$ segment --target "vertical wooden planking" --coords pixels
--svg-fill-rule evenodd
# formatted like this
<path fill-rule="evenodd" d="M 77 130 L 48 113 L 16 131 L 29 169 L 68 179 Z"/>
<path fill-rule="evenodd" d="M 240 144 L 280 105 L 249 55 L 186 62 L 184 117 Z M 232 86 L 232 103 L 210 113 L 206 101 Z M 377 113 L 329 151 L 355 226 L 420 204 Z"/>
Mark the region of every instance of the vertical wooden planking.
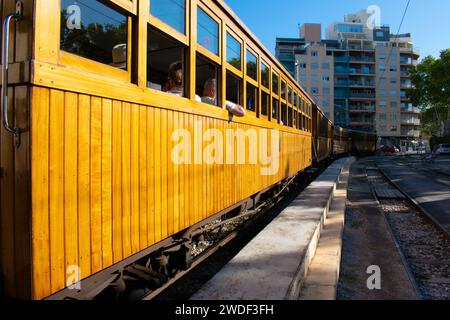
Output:
<path fill-rule="evenodd" d="M 123 255 L 124 259 L 130 256 L 132 252 L 131 233 L 131 107 L 129 103 L 123 103 L 122 124 L 122 233 Z"/>
<path fill-rule="evenodd" d="M 50 101 L 50 95 L 48 89 L 33 87 L 32 92 L 31 123 L 31 143 L 33 147 L 31 149 L 31 181 L 33 193 L 31 193 L 32 209 L 31 222 L 32 220 L 32 286 L 33 290 L 32 299 L 38 299 L 43 298 L 51 292 L 50 253 L 49 210 L 49 152 L 50 148 L 49 141 L 50 111 L 49 107 Z M 3 141 L 1 146 L 4 148 Z"/>
<path fill-rule="evenodd" d="M 64 218 L 65 250 L 65 266 L 66 270 L 70 266 L 79 266 L 78 241 L 78 195 L 77 191 L 78 177 L 78 116 L 78 94 L 66 92 L 65 97 L 64 150 Z M 67 282 L 67 274 L 66 276 L 66 284 Z"/>
<path fill-rule="evenodd" d="M 179 211 L 180 225 L 180 229 L 183 230 L 187 227 L 187 224 L 185 218 L 185 173 L 186 163 L 183 162 L 179 167 Z M 180 112 L 179 114 L 178 112 L 179 124 L 179 129 L 181 130 L 185 130 L 185 114 Z M 182 155 L 186 157 L 186 154 Z M 185 139 L 188 137 L 184 137 Z M 186 152 L 186 150 L 183 151 Z"/>
<path fill-rule="evenodd" d="M 14 221 L 15 217 L 14 198 L 14 150 L 14 140 L 13 135 L 5 130 L 4 126 L 0 124 L 1 126 L 0 130 L 1 150 L 1 157 L 0 161 L 2 170 L 0 178 L 1 184 L 0 188 L 1 192 L 0 212 L 1 240 L 1 251 L 2 261 L 1 270 L 4 277 L 4 293 L 8 296 L 15 296 L 16 292 L 15 275 L 15 259 L 14 236 Z M 11 107 L 14 102 L 14 91 L 12 87 L 8 89 L 9 98 L 8 102 Z M 10 108 L 9 118 L 12 118 L 12 108 Z M 3 109 L 2 114 L 3 117 Z"/>
<path fill-rule="evenodd" d="M 55 292 L 65 287 L 65 276 L 66 272 L 65 268 L 64 217 L 64 115 L 64 92 L 56 90 L 50 90 L 50 162 L 49 166 L 50 176 L 50 249 L 51 271 L 51 278 L 52 292 Z"/>
<path fill-rule="evenodd" d="M 195 197 L 194 188 L 194 183 L 195 157 L 194 153 L 195 151 L 194 123 L 195 120 L 193 115 L 189 113 L 189 131 L 192 138 L 192 142 L 190 147 L 191 149 L 192 160 L 189 169 L 188 183 L 189 193 L 187 199 L 188 204 L 189 208 L 188 213 L 189 221 L 189 225 L 193 225 L 195 222 L 195 210 L 194 195 Z"/>
<path fill-rule="evenodd" d="M 140 237 L 139 233 L 140 229 L 139 225 L 140 223 L 140 208 L 139 199 L 140 195 L 139 188 L 139 118 L 139 109 L 138 105 L 133 104 L 131 107 L 131 173 L 131 232 L 132 254 L 139 252 L 140 246 Z"/>
<path fill-rule="evenodd" d="M 148 245 L 152 245 L 155 244 L 155 214 L 156 216 L 155 207 L 155 143 L 154 128 L 155 124 L 154 117 L 154 109 L 150 107 L 147 111 L 147 142 L 148 175 L 147 173 L 148 179 L 147 183 L 148 189 L 148 204 L 147 206 L 148 210 L 147 214 L 148 228 Z"/>
<path fill-rule="evenodd" d="M 201 206 L 202 208 L 202 217 L 205 218 L 208 216 L 207 200 L 208 196 L 207 177 L 207 165 L 204 161 L 201 167 L 202 183 L 202 190 L 201 188 L 202 196 Z M 202 121 L 202 124 L 203 132 L 207 132 L 207 125 L 206 121 Z M 205 148 L 205 144 L 203 141 L 203 145 Z"/>
<path fill-rule="evenodd" d="M 92 97 L 91 104 L 91 167 L 90 171 L 91 177 L 90 185 L 91 197 L 91 254 L 92 272 L 95 273 L 102 269 L 102 230 L 101 226 L 102 220 L 102 140 L 102 98 Z"/>
<path fill-rule="evenodd" d="M 113 249 L 114 263 L 120 262 L 123 258 L 122 218 L 122 144 L 122 103 L 114 100 L 112 112 L 113 124 L 112 123 L 113 149 L 112 185 L 113 195 Z"/>
<path fill-rule="evenodd" d="M 29 299 L 31 295 L 31 248 L 30 199 L 30 131 L 21 133 L 21 144 L 15 151 L 15 220 L 14 218 L 15 225 L 14 242 L 16 250 L 20 247 L 20 254 L 15 255 L 16 296 L 21 299 Z M 15 103 L 14 109 L 15 111 L 15 122 L 18 127 L 23 128 L 29 128 L 30 124 L 29 115 L 30 117 L 30 90 L 28 86 L 15 87 L 14 99 Z"/>
<path fill-rule="evenodd" d="M 78 219 L 79 232 L 78 236 L 79 244 L 79 263 L 81 270 L 81 274 L 82 278 L 91 274 L 92 267 L 91 262 L 91 235 L 90 212 L 91 203 L 90 198 L 90 151 L 91 107 L 91 100 L 89 96 L 83 95 L 79 95 L 78 120 L 78 206 Z"/>
<path fill-rule="evenodd" d="M 148 126 L 147 122 L 148 120 L 147 113 L 149 108 L 144 106 L 139 106 L 139 138 L 139 189 L 140 197 L 139 201 L 140 205 L 140 222 L 139 226 L 140 228 L 139 232 L 140 236 L 140 250 L 147 248 L 148 244 L 148 182 L 148 158 L 148 150 L 147 148 L 149 143 L 147 134 Z"/>
<path fill-rule="evenodd" d="M 180 220 L 180 207 L 179 205 L 180 193 L 179 172 L 180 166 L 179 162 L 175 163 L 174 161 L 179 159 L 172 159 L 172 152 L 174 145 L 170 136 L 179 129 L 179 113 L 174 111 L 173 116 L 173 130 L 171 133 L 169 130 L 169 138 L 171 141 L 171 148 L 169 152 L 170 162 L 173 166 L 174 196 L 173 202 L 174 206 L 173 210 L 174 218 L 174 228 L 175 232 L 179 232 L 181 230 L 180 225 L 181 225 Z"/>
<path fill-rule="evenodd" d="M 161 182 L 162 184 L 161 167 L 161 109 L 154 109 L 154 149 L 154 177 L 155 181 L 154 185 L 155 189 L 155 213 L 154 217 L 155 217 L 154 223 L 155 227 L 155 242 L 158 242 L 163 239 L 162 228 L 162 205 L 161 201 L 162 195 L 162 189 Z"/>
<path fill-rule="evenodd" d="M 161 146 L 161 201 L 162 223 L 162 237 L 163 239 L 167 238 L 168 234 L 168 164 L 167 166 L 168 158 L 167 160 L 168 144 L 167 132 L 168 124 L 167 116 L 168 110 L 161 110 L 161 138 L 160 142 Z"/>
<path fill-rule="evenodd" d="M 112 156 L 113 158 L 112 149 L 112 101 L 108 99 L 103 99 L 102 104 L 103 109 L 102 112 L 102 150 L 101 154 L 102 158 L 102 219 L 101 218 L 102 226 L 102 256 L 103 268 L 113 265 L 113 224 L 112 217 L 113 213 L 112 204 Z"/>
<path fill-rule="evenodd" d="M 166 157 L 167 169 L 167 175 L 168 179 L 167 184 L 167 196 L 168 202 L 167 206 L 168 218 L 167 222 L 168 224 L 168 235 L 174 234 L 175 230 L 175 221 L 174 217 L 175 215 L 174 210 L 175 188 L 174 165 L 171 154 L 172 150 L 172 143 L 171 138 L 174 126 L 174 122 L 173 111 L 168 111 L 167 116 L 167 138 L 165 142 L 167 145 Z"/>

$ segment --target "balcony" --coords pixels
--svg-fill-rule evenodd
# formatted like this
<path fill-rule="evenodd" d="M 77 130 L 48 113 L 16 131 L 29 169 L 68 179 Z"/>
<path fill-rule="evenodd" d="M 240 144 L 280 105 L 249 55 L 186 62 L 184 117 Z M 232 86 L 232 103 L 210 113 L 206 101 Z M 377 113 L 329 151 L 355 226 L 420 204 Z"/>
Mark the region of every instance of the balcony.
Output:
<path fill-rule="evenodd" d="M 403 113 L 407 113 L 420 114 L 421 112 L 419 108 L 417 107 L 413 107 L 412 105 L 408 105 L 402 104 L 401 108 L 401 112 Z"/>
<path fill-rule="evenodd" d="M 346 57 L 339 56 L 335 56 L 334 59 L 335 62 L 342 63 L 349 63 L 350 59 L 350 57 L 344 56 Z"/>
<path fill-rule="evenodd" d="M 367 87 L 374 88 L 375 86 L 375 82 L 371 81 L 350 81 L 349 84 L 350 87 Z"/>
<path fill-rule="evenodd" d="M 362 75 L 375 76 L 375 70 L 360 69 L 350 68 L 349 70 L 349 74 L 352 75 Z"/>
<path fill-rule="evenodd" d="M 376 95 L 375 93 L 361 92 L 350 92 L 350 99 L 376 99 Z"/>
<path fill-rule="evenodd" d="M 351 51 L 374 51 L 374 47 L 373 46 L 359 45 L 349 45 L 348 48 Z"/>
<path fill-rule="evenodd" d="M 400 85 L 402 89 L 412 89 L 414 87 L 411 81 L 402 81 Z"/>
<path fill-rule="evenodd" d="M 415 130 L 401 129 L 401 135 L 404 136 L 412 138 L 420 138 L 421 134 L 421 131 L 419 130 Z"/>
<path fill-rule="evenodd" d="M 364 64 L 366 63 L 375 64 L 375 59 L 374 57 L 358 56 L 351 56 L 350 58 L 350 62 L 353 63 L 360 63 Z"/>
<path fill-rule="evenodd" d="M 376 111 L 376 106 L 374 105 L 350 105 L 349 108 L 349 112 L 354 113 L 375 113 Z"/>
<path fill-rule="evenodd" d="M 402 125 L 419 126 L 421 125 L 421 123 L 420 119 L 416 118 L 403 118 L 402 117 L 401 122 Z"/>

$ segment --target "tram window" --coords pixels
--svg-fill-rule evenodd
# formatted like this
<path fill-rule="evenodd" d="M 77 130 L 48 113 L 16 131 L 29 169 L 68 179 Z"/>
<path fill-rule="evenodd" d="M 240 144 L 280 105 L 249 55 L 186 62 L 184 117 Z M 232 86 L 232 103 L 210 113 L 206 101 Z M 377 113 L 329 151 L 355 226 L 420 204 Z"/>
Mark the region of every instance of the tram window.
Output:
<path fill-rule="evenodd" d="M 248 50 L 247 51 L 247 63 L 246 61 L 247 67 L 247 75 L 256 81 L 258 80 L 257 73 L 257 57 Z"/>
<path fill-rule="evenodd" d="M 186 0 L 150 0 L 150 11 L 152 15 L 168 25 L 182 34 L 186 34 Z"/>
<path fill-rule="evenodd" d="M 61 50 L 89 59 L 121 69 L 127 70 L 128 17 L 127 16 L 111 8 L 97 0 L 61 0 L 61 17 L 60 46 Z"/>
<path fill-rule="evenodd" d="M 284 103 L 282 103 L 281 106 L 281 124 L 283 125 L 287 125 L 287 105 Z"/>
<path fill-rule="evenodd" d="M 264 116 L 268 116 L 270 101 L 270 97 L 267 93 L 263 92 L 262 91 L 261 98 L 261 114 Z"/>
<path fill-rule="evenodd" d="M 148 27 L 148 41 L 147 68 L 147 87 L 160 91 L 168 92 L 180 96 L 185 96 L 185 65 L 184 61 L 185 53 L 185 46 L 163 34 L 152 27 Z M 181 65 L 181 73 L 179 69 Z"/>
<path fill-rule="evenodd" d="M 258 103 L 258 88 L 254 86 L 249 83 L 247 83 L 246 94 L 247 92 L 247 102 L 246 104 L 247 110 L 254 112 L 256 112 Z"/>
<path fill-rule="evenodd" d="M 296 128 L 298 127 L 297 122 L 298 124 L 298 114 L 297 110 L 294 110 L 293 115 L 294 113 L 293 122 L 293 127 Z"/>
<path fill-rule="evenodd" d="M 289 87 L 288 92 L 288 100 L 289 104 L 292 104 L 293 103 L 292 98 L 292 88 Z"/>
<path fill-rule="evenodd" d="M 293 109 L 289 107 L 288 110 L 288 125 L 289 127 L 293 127 Z"/>
<path fill-rule="evenodd" d="M 273 98 L 272 101 L 272 119 L 278 119 L 279 117 L 279 101 L 275 98 Z"/>
<path fill-rule="evenodd" d="M 220 87 L 218 79 L 219 70 L 218 66 L 202 56 L 197 53 L 196 66 L 196 94 L 201 97 L 202 102 L 212 105 L 217 106 L 219 105 L 220 97 L 220 93 L 219 89 Z"/>
<path fill-rule="evenodd" d="M 282 81 L 281 86 L 281 95 L 282 99 L 286 100 L 286 82 Z"/>
<path fill-rule="evenodd" d="M 265 87 L 269 89 L 270 87 L 270 71 L 269 67 L 268 67 L 263 63 L 261 63 L 261 84 Z"/>
<path fill-rule="evenodd" d="M 295 107 L 297 107 L 298 97 L 297 99 L 297 94 L 298 93 L 294 92 L 294 102 L 293 102 Z"/>
<path fill-rule="evenodd" d="M 242 80 L 230 72 L 227 72 L 226 85 L 226 100 L 235 103 L 239 105 L 242 105 Z"/>
<path fill-rule="evenodd" d="M 203 10 L 200 8 L 198 8 L 197 13 L 197 43 L 215 55 L 219 55 L 219 24 L 213 19 Z"/>
<path fill-rule="evenodd" d="M 241 58 L 242 54 L 241 47 L 241 43 L 237 41 L 234 37 L 227 33 L 227 51 L 226 49 L 227 57 L 227 62 L 234 67 L 239 70 L 243 69 L 242 68 L 242 60 Z"/>
<path fill-rule="evenodd" d="M 279 79 L 277 75 L 273 74 L 272 77 L 272 88 L 273 94 L 274 92 L 277 96 L 279 93 Z"/>

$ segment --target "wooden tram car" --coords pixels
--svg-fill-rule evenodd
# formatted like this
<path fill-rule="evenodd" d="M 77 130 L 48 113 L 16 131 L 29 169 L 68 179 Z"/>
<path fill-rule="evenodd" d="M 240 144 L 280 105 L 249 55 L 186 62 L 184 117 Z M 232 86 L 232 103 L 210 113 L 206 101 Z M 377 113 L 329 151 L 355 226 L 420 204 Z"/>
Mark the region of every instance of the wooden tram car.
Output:
<path fill-rule="evenodd" d="M 148 270 L 147 257 L 156 250 L 170 246 L 203 223 L 230 211 L 254 204 L 260 195 L 313 165 L 314 152 L 317 163 L 332 156 L 335 133 L 333 126 L 294 79 L 251 33 L 222 0 L 28 0 L 24 1 L 2 0 L 1 7 L 4 58 L 2 92 L 2 125 L 0 131 L 0 203 L 1 209 L 0 232 L 0 296 L 19 299 L 70 298 L 95 298 L 101 291 L 118 281 L 130 264 Z M 263 175 L 261 163 L 208 163 L 203 160 L 180 163 L 172 161 L 173 151 L 178 143 L 173 135 L 178 129 L 192 137 L 209 129 L 224 136 L 230 130 L 279 132 L 279 166 L 275 174 Z M 174 62 L 183 66 L 181 90 L 177 96 L 167 92 L 168 73 Z M 213 104 L 199 102 L 206 80 L 215 79 L 216 98 Z M 243 105 L 247 113 L 245 117 L 231 119 L 226 107 L 228 101 Z M 81 290 L 66 289 L 76 275 L 81 281 Z M 244 144 L 246 158 L 252 157 L 249 144 Z M 199 150 L 189 146 L 194 158 Z M 200 149 L 208 145 L 209 141 L 201 141 Z"/>

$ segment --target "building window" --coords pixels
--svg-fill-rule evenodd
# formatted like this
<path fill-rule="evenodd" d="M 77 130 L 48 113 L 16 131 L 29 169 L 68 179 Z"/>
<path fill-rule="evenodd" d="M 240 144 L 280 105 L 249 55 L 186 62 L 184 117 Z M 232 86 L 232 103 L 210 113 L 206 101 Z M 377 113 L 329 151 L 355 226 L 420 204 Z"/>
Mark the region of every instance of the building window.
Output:
<path fill-rule="evenodd" d="M 311 56 L 316 57 L 318 55 L 317 51 L 312 51 L 311 54 Z"/>
<path fill-rule="evenodd" d="M 170 93 L 179 96 L 185 96 L 185 83 L 184 79 L 186 78 L 185 55 L 186 47 L 177 41 L 167 36 L 156 29 L 149 26 L 148 31 L 147 76 L 147 86 L 153 89 Z"/>
<path fill-rule="evenodd" d="M 328 63 L 323 63 L 322 65 L 322 69 L 327 70 L 331 69 L 330 68 L 330 64 Z"/>
<path fill-rule="evenodd" d="M 379 68 L 379 70 L 383 72 L 386 71 L 386 66 L 382 65 L 380 65 Z"/>
<path fill-rule="evenodd" d="M 242 68 L 242 64 L 241 57 L 242 56 L 241 43 L 228 33 L 227 34 L 227 62 L 232 66 L 239 70 L 243 69 Z"/>
<path fill-rule="evenodd" d="M 318 63 L 311 63 L 311 69 L 313 70 L 317 70 L 318 68 Z"/>
<path fill-rule="evenodd" d="M 319 76 L 316 74 L 314 74 L 311 76 L 311 80 L 314 81 L 319 81 Z"/>
<path fill-rule="evenodd" d="M 61 20 L 60 45 L 61 50 L 92 60 L 121 69 L 127 70 L 127 62 L 128 50 L 127 46 L 128 38 L 128 17 L 97 0 L 89 1 L 61 0 Z M 80 12 L 80 23 L 69 24 L 71 10 L 76 7 Z"/>
<path fill-rule="evenodd" d="M 258 80 L 257 73 L 257 57 L 248 50 L 247 51 L 247 75 L 251 78 L 256 81 Z"/>
<path fill-rule="evenodd" d="M 151 15 L 157 18 L 182 34 L 186 33 L 185 27 L 186 9 L 186 0 L 169 0 L 171 1 L 163 0 L 150 0 L 150 9 Z"/>
<path fill-rule="evenodd" d="M 328 88 L 323 88 L 323 95 L 329 95 L 330 93 L 330 89 Z"/>
<path fill-rule="evenodd" d="M 381 38 L 385 37 L 384 36 L 384 35 L 383 31 L 376 31 L 376 37 Z"/>
<path fill-rule="evenodd" d="M 323 79 L 324 82 L 329 82 L 330 81 L 330 77 L 328 76 L 324 76 Z"/>
<path fill-rule="evenodd" d="M 215 55 L 219 55 L 219 24 L 213 19 L 204 11 L 200 7 L 197 10 L 197 43 Z"/>
<path fill-rule="evenodd" d="M 311 88 L 311 93 L 314 94 L 318 94 L 319 93 L 319 89 L 317 88 Z"/>

